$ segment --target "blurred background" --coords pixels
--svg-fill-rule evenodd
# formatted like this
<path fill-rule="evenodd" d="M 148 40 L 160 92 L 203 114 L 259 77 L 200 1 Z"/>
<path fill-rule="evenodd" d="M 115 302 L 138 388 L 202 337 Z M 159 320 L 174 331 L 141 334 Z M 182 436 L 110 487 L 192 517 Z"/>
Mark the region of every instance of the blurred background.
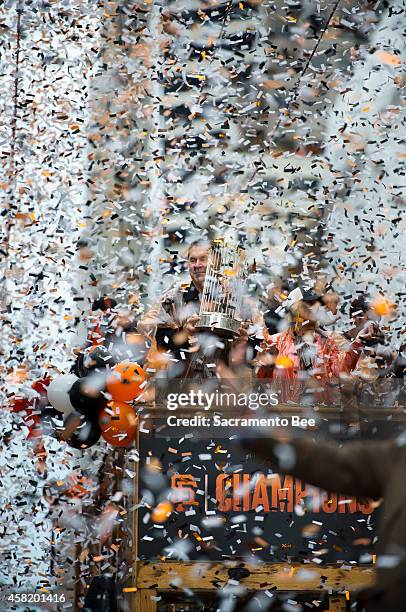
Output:
<path fill-rule="evenodd" d="M 86 335 L 88 310 L 94 298 L 109 294 L 138 314 L 168 286 L 186 277 L 185 253 L 188 243 L 199 237 L 230 238 L 245 247 L 251 264 L 248 290 L 266 309 L 270 290 L 283 286 L 332 287 L 339 294 L 341 311 L 347 315 L 349 299 L 366 291 L 372 296 L 380 295 L 397 304 L 397 318 L 389 331 L 397 347 L 404 326 L 405 268 L 405 6 L 403 1 L 275 1 L 223 2 L 190 0 L 174 2 L 5 0 L 0 9 L 0 44 L 2 57 L 0 185 L 2 189 L 1 288 L 2 309 L 1 370 L 3 403 L 15 393 L 29 393 L 31 382 L 46 370 L 65 371 L 72 362 L 72 349 L 81 345 Z M 48 573 L 46 552 L 51 528 L 43 508 L 30 563 L 19 569 L 21 554 L 18 542 L 31 528 L 23 501 L 19 530 L 3 541 L 4 550 L 16 545 L 13 561 L 19 586 L 35 581 L 38 571 Z M 1 467 L 5 485 L 3 496 L 6 523 L 10 494 L 22 494 L 30 477 L 26 462 L 19 477 L 12 457 L 24 455 L 24 437 L 9 414 L 2 419 L 5 455 Z M 63 453 L 54 447 L 55 461 L 63 467 Z M 81 454 L 70 451 L 80 465 Z"/>

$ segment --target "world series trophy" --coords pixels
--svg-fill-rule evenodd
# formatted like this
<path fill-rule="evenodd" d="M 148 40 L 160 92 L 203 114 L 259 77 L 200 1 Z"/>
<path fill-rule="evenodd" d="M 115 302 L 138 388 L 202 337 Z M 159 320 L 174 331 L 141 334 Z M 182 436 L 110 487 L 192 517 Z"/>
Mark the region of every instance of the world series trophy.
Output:
<path fill-rule="evenodd" d="M 237 335 L 242 322 L 241 313 L 241 306 L 244 293 L 247 268 L 246 264 L 245 251 L 241 248 L 227 242 L 223 239 L 218 239 L 211 242 L 199 314 L 199 321 L 196 327 L 202 331 L 210 331 L 224 338 L 233 338 Z"/>

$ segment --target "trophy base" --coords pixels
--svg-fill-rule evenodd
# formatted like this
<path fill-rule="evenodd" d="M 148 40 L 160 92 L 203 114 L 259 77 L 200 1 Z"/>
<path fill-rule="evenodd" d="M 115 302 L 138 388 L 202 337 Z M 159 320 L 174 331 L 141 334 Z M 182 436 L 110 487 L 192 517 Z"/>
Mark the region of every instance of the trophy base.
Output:
<path fill-rule="evenodd" d="M 207 330 L 224 337 L 233 337 L 238 334 L 238 331 L 241 325 L 241 322 L 237 320 L 220 313 L 204 313 L 200 315 L 200 319 L 196 326 L 197 329 L 202 331 Z"/>

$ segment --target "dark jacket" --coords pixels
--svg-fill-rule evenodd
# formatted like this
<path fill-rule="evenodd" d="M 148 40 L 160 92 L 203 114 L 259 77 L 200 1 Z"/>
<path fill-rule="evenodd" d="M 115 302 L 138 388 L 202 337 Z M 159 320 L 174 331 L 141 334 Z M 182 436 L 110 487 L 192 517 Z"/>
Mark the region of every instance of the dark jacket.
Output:
<path fill-rule="evenodd" d="M 326 490 L 358 497 L 384 498 L 376 552 L 377 585 L 360 593 L 359 600 L 362 604 L 360 608 L 372 612 L 397 612 L 406 611 L 406 436 L 386 441 L 349 442 L 340 445 L 332 441 L 322 442 L 306 438 L 299 438 L 286 442 L 290 448 L 288 453 L 281 453 L 280 442 L 266 438 L 242 440 L 242 445 L 245 449 L 253 452 L 255 456 L 270 463 L 281 472 L 287 472 L 309 483 Z M 282 461 L 276 457 L 291 457 L 294 450 L 294 459 L 287 465 L 282 465 Z"/>

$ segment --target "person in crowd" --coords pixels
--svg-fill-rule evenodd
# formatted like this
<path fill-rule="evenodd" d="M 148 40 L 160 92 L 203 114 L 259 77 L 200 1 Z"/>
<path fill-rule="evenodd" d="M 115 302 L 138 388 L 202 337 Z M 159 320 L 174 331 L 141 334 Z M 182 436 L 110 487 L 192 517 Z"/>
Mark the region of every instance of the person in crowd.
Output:
<path fill-rule="evenodd" d="M 337 377 L 342 373 L 349 373 L 355 366 L 358 358 L 361 341 L 357 338 L 351 343 L 346 351 L 340 350 L 334 336 L 326 333 L 320 326 L 319 313 L 322 307 L 321 296 L 312 290 L 302 291 L 302 298 L 290 307 L 290 324 L 286 330 L 267 337 L 264 344 L 265 351 L 275 358 L 271 360 L 271 366 L 268 370 L 269 377 L 296 378 L 301 371 L 325 377 Z M 267 377 L 264 371 L 261 377 Z"/>
<path fill-rule="evenodd" d="M 392 364 L 391 371 L 391 375 L 397 378 L 401 379 L 405 379 L 406 369 L 406 342 L 403 342 L 399 348 L 398 352 Z"/>
<path fill-rule="evenodd" d="M 397 354 L 391 347 L 380 345 L 367 346 L 360 358 L 356 368 L 353 373 L 354 378 L 357 377 L 357 393 L 360 405 L 367 408 L 375 407 L 384 408 L 388 408 L 401 407 L 405 405 L 405 396 L 404 373 L 406 366 L 406 344 L 402 343 Z"/>
<path fill-rule="evenodd" d="M 368 297 L 366 294 L 361 294 L 350 303 L 350 315 L 352 323 L 352 327 L 348 330 L 344 334 L 347 339 L 352 340 L 357 337 L 362 330 L 368 329 L 369 333 L 367 343 L 371 345 L 385 342 L 384 341 L 384 335 L 379 325 L 379 316 L 371 309 Z"/>
<path fill-rule="evenodd" d="M 352 393 L 353 398 L 357 398 L 358 405 L 362 407 L 392 407 L 396 405 L 399 388 L 395 381 L 387 381 L 391 376 L 393 361 L 395 357 L 394 351 L 388 344 L 383 331 L 380 326 L 380 317 L 367 294 L 361 294 L 350 303 L 350 314 L 352 326 L 343 334 L 343 338 L 350 342 L 356 337 L 361 343 L 358 362 L 352 373 L 352 378 L 354 382 Z"/>
<path fill-rule="evenodd" d="M 369 612 L 399 612 L 406 609 L 406 590 L 404 586 L 406 579 L 406 495 L 404 485 L 406 474 L 406 439 L 404 434 L 397 438 L 388 440 L 353 441 L 341 444 L 331 441 L 288 437 L 285 433 L 283 438 L 259 436 L 240 440 L 240 445 L 248 452 L 269 465 L 280 473 L 287 473 L 317 487 L 340 494 L 384 500 L 380 515 L 381 521 L 376 549 L 377 555 L 376 567 L 377 571 L 376 585 L 361 592 L 357 596 L 357 610 Z"/>
<path fill-rule="evenodd" d="M 201 240 L 191 244 L 187 253 L 188 270 L 190 275 L 190 282 L 177 284 L 163 294 L 159 300 L 148 309 L 138 324 L 138 330 L 151 338 L 153 337 L 158 346 L 171 351 L 177 354 L 181 348 L 186 349 L 190 348 L 189 338 L 195 335 L 201 298 L 208 261 L 209 242 Z"/>
<path fill-rule="evenodd" d="M 326 309 L 323 303 L 321 294 L 312 289 L 301 292 L 301 299 L 290 306 L 288 316 L 290 320 L 288 327 L 283 331 L 267 337 L 263 345 L 264 351 L 257 359 L 257 376 L 261 379 L 271 379 L 278 388 L 281 402 L 308 403 L 314 401 L 329 404 L 339 402 L 338 386 L 342 377 L 348 376 L 356 366 L 364 341 L 368 339 L 370 331 L 362 328 L 353 340 L 342 338 L 336 333 L 327 331 L 326 324 Z"/>
<path fill-rule="evenodd" d="M 95 368 L 104 369 L 126 359 L 143 363 L 147 352 L 147 348 L 144 338 L 138 333 L 135 314 L 130 308 L 121 308 L 113 298 L 101 297 L 93 301 L 89 318 L 90 322 L 85 345 L 75 350 L 76 360 L 70 371 L 80 378 L 85 376 Z"/>
<path fill-rule="evenodd" d="M 332 286 L 327 286 L 324 292 L 322 293 L 321 298 L 322 304 L 333 316 L 335 320 L 338 316 L 338 306 L 340 299 L 338 293 L 334 290 Z"/>
<path fill-rule="evenodd" d="M 406 374 L 406 342 L 403 342 L 399 348 L 398 352 L 392 364 L 391 369 L 390 376 L 396 381 L 396 385 L 398 389 L 397 402 L 399 406 L 406 406 L 406 380 L 405 382 Z"/>

